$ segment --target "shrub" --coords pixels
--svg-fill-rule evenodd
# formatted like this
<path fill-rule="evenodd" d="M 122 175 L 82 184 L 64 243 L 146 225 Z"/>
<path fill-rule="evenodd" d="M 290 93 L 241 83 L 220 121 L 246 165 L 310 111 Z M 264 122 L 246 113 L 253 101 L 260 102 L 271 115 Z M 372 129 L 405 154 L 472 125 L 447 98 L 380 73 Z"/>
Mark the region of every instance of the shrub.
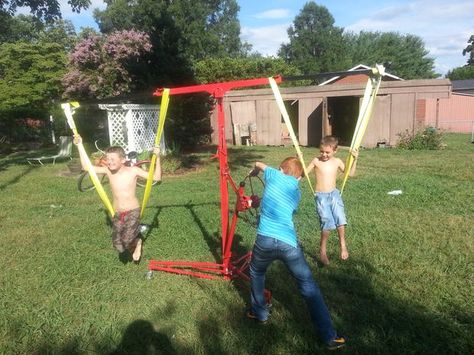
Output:
<path fill-rule="evenodd" d="M 412 150 L 436 150 L 444 148 L 443 137 L 442 132 L 433 127 L 427 127 L 422 130 L 420 130 L 414 133 L 411 133 L 407 130 L 404 132 L 398 134 L 399 138 L 397 145 L 398 148 Z"/>

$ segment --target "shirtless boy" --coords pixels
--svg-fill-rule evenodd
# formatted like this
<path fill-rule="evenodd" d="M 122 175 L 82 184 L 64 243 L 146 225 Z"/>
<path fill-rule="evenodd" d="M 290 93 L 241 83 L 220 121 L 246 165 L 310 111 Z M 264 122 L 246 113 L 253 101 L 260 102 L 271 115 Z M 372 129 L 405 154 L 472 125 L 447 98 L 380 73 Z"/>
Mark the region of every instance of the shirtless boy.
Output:
<path fill-rule="evenodd" d="M 106 166 L 94 166 L 94 169 L 97 174 L 106 174 L 110 183 L 113 199 L 113 207 L 116 213 L 113 219 L 113 223 L 112 242 L 115 249 L 121 254 L 128 250 L 132 255 L 133 261 L 139 261 L 141 256 L 142 246 L 142 240 L 139 235 L 140 221 L 140 205 L 136 195 L 136 188 L 137 178 L 140 177 L 147 179 L 149 173 L 138 167 L 130 167 L 125 165 L 126 159 L 125 151 L 121 147 L 113 146 L 106 149 Z M 156 166 L 153 177 L 154 181 L 161 181 L 160 147 L 155 147 L 152 152 L 157 155 Z M 84 158 L 79 149 L 82 168 L 87 170 Z M 80 136 L 76 136 L 74 140 L 75 145 L 79 144 L 82 140 Z"/>
<path fill-rule="evenodd" d="M 321 140 L 320 147 L 320 155 L 312 160 L 307 169 L 308 172 L 314 169 L 316 178 L 315 195 L 315 200 L 321 228 L 320 253 L 320 260 L 325 265 L 329 264 L 329 260 L 327 256 L 327 241 L 330 235 L 330 231 L 336 229 L 338 234 L 340 247 L 340 258 L 345 261 L 349 256 L 345 238 L 345 226 L 347 222 L 344 210 L 344 205 L 339 191 L 336 187 L 336 180 L 339 172 L 345 173 L 345 163 L 340 159 L 335 157 L 338 146 L 338 141 L 336 137 L 332 136 L 326 136 Z M 354 157 L 354 161 L 349 176 L 353 176 L 355 173 L 358 151 L 350 151 Z"/>

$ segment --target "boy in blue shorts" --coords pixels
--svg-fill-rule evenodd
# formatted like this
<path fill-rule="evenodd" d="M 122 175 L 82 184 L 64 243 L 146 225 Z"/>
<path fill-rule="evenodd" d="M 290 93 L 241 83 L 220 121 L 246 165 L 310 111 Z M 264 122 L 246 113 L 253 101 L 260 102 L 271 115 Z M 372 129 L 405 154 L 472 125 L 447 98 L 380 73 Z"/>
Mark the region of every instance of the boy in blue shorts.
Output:
<path fill-rule="evenodd" d="M 345 226 L 347 222 L 344 210 L 344 205 L 339 191 L 336 187 L 336 179 L 339 172 L 345 172 L 345 165 L 341 159 L 335 157 L 338 146 L 338 141 L 336 137 L 332 136 L 326 136 L 321 140 L 320 147 L 320 155 L 312 160 L 307 169 L 308 172 L 314 169 L 316 178 L 315 195 L 315 200 L 317 208 L 317 213 L 319 217 L 321 230 L 320 251 L 320 260 L 325 265 L 329 265 L 329 260 L 327 256 L 327 241 L 330 235 L 330 231 L 336 229 L 338 234 L 340 247 L 340 258 L 344 260 L 348 259 L 349 255 L 345 239 Z M 349 176 L 353 176 L 355 172 L 358 154 L 358 151 L 351 151 L 354 161 Z"/>
<path fill-rule="evenodd" d="M 253 248 L 250 266 L 251 288 L 251 309 L 247 311 L 246 316 L 261 323 L 265 323 L 270 315 L 264 294 L 266 270 L 274 260 L 281 260 L 286 266 L 297 283 L 300 292 L 307 304 L 313 324 L 330 350 L 345 346 L 345 337 L 338 336 L 333 327 L 331 318 L 319 288 L 306 261 L 302 250 L 298 242 L 293 221 L 293 215 L 299 203 L 301 195 L 299 188 L 299 181 L 303 172 L 303 166 L 297 158 L 289 157 L 282 162 L 278 170 L 268 166 L 261 162 L 256 162 L 251 175 L 255 176 L 262 170 L 265 182 L 265 186 L 262 199 L 260 218 L 257 233 L 257 238 Z"/>

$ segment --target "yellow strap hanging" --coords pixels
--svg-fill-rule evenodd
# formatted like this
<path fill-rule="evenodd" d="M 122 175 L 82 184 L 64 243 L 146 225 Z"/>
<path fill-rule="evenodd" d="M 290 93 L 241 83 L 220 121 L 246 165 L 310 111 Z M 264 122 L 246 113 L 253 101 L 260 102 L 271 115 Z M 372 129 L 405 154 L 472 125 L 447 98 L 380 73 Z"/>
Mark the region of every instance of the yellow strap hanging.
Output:
<path fill-rule="evenodd" d="M 350 148 L 351 151 L 359 149 L 374 108 L 376 98 L 382 79 L 383 75 L 385 75 L 385 68 L 381 65 L 376 65 L 376 67 L 372 68 L 373 76 L 368 79 L 355 129 Z M 354 162 L 354 158 L 350 152 L 346 160 L 344 175 L 340 191 L 343 192 L 346 183 L 351 169 Z"/>
<path fill-rule="evenodd" d="M 169 99 L 169 95 L 170 89 L 164 89 L 163 91 L 161 103 L 160 108 L 158 129 L 155 138 L 154 146 L 158 146 L 160 143 L 165 121 L 168 107 Z M 150 196 L 155 168 L 157 156 L 153 153 L 151 160 L 144 194 L 141 208 L 140 217 L 142 217 Z"/>
<path fill-rule="evenodd" d="M 77 145 L 79 151 L 88 170 L 90 178 L 98 193 L 101 199 L 108 211 L 111 217 L 115 216 L 115 212 L 111 203 L 107 196 L 107 195 L 100 182 L 94 169 L 94 167 L 90 161 L 83 145 L 82 142 Z M 79 135 L 73 118 L 73 110 L 79 107 L 79 102 L 71 102 L 67 103 L 61 104 L 61 108 L 62 108 L 65 114 L 69 126 L 75 135 Z"/>
<path fill-rule="evenodd" d="M 288 113 L 285 106 L 277 84 L 273 77 L 269 77 L 269 82 L 274 94 L 277 103 L 284 120 L 287 127 L 294 146 L 297 152 L 298 157 L 303 166 L 304 172 L 309 185 L 312 192 L 314 195 L 314 189 L 311 182 L 309 175 L 306 168 L 306 165 L 303 158 L 303 154 L 301 150 L 297 139 L 290 120 Z"/>

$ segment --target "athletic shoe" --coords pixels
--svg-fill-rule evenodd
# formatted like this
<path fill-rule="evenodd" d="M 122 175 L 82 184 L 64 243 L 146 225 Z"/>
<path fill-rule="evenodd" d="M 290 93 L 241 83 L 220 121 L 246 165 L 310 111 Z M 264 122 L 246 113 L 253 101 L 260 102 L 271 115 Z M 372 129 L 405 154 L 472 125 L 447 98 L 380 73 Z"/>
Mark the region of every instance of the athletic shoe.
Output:
<path fill-rule="evenodd" d="M 262 325 L 267 323 L 268 319 L 264 320 L 262 320 L 258 319 L 256 315 L 250 310 L 247 310 L 245 314 L 248 319 L 251 319 L 257 322 Z"/>
<path fill-rule="evenodd" d="M 336 338 L 331 341 L 331 342 L 327 344 L 327 349 L 330 350 L 335 350 L 344 347 L 346 344 L 346 339 L 342 336 L 336 336 Z"/>

